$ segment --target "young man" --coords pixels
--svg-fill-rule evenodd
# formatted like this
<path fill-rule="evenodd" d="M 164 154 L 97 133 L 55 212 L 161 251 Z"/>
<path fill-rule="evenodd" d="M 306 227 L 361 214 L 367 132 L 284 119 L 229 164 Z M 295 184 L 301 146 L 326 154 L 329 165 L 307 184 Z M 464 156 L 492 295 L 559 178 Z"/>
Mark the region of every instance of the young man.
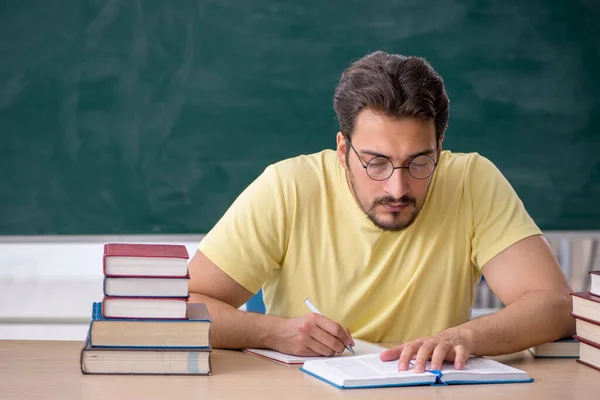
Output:
<path fill-rule="evenodd" d="M 441 150 L 448 121 L 448 100 L 441 78 L 424 59 L 376 52 L 353 63 L 343 74 L 334 94 L 334 106 L 341 127 L 337 135 L 337 151 L 327 150 L 312 155 L 296 157 L 270 166 L 243 192 L 201 243 L 190 265 L 191 301 L 206 302 L 214 321 L 211 335 L 213 346 L 224 348 L 262 347 L 299 355 L 330 355 L 340 351 L 356 337 L 370 341 L 402 344 L 381 354 L 383 360 L 398 359 L 399 369 L 406 369 L 409 361 L 416 357 L 416 371 L 422 371 L 427 360 L 432 359 L 431 369 L 439 368 L 442 360 L 454 360 L 456 368 L 462 368 L 470 355 L 494 355 L 516 351 L 573 334 L 570 289 L 549 246 L 510 185 L 490 161 L 477 154 L 458 154 Z M 507 307 L 493 314 L 470 321 L 473 288 L 482 276 Z M 241 312 L 236 310 L 262 287 L 268 315 Z M 302 301 L 309 297 L 326 316 L 309 313 Z"/>

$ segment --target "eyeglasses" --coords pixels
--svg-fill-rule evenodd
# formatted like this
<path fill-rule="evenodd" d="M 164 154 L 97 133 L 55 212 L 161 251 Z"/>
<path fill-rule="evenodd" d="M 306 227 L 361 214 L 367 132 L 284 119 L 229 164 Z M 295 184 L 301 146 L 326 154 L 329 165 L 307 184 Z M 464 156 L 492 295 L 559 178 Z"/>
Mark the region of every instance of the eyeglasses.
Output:
<path fill-rule="evenodd" d="M 395 167 L 390 159 L 384 156 L 377 156 L 369 160 L 366 165 L 364 163 L 347 135 L 344 135 L 348 143 L 357 156 L 361 164 L 370 178 L 377 181 L 381 181 L 386 180 L 392 176 L 395 169 L 407 169 L 410 175 L 416 179 L 426 179 L 432 175 L 437 165 L 433 158 L 428 155 L 420 155 L 412 159 L 406 167 Z"/>

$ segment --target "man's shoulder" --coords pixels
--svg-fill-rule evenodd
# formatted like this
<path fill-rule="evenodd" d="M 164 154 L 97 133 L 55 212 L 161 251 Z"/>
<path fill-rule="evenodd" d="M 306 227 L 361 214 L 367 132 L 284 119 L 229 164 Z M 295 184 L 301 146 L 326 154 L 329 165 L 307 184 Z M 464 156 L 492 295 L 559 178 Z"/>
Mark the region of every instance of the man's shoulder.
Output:
<path fill-rule="evenodd" d="M 475 152 L 455 152 L 448 150 L 443 150 L 441 154 L 440 161 L 444 163 L 448 166 L 455 167 L 463 166 L 467 165 L 475 160 L 482 158 L 486 158 Z"/>
<path fill-rule="evenodd" d="M 282 181 L 301 179 L 316 179 L 320 180 L 333 173 L 337 160 L 337 156 L 334 150 L 327 149 L 317 153 L 301 155 L 283 160 L 272 165 Z"/>
<path fill-rule="evenodd" d="M 486 173 L 486 170 L 495 169 L 495 165 L 488 159 L 477 152 L 463 153 L 457 152 L 457 153 L 445 150 L 441 153 L 440 160 L 440 166 L 445 174 L 459 178 L 465 178 L 470 174 Z"/>
<path fill-rule="evenodd" d="M 434 187 L 436 188 L 436 193 L 446 196 L 458 196 L 463 190 L 467 190 L 474 185 L 478 185 L 488 180 L 495 181 L 501 175 L 493 163 L 483 156 L 476 152 L 464 153 L 455 153 L 444 149 L 440 156 L 438 168 L 436 175 Z"/>

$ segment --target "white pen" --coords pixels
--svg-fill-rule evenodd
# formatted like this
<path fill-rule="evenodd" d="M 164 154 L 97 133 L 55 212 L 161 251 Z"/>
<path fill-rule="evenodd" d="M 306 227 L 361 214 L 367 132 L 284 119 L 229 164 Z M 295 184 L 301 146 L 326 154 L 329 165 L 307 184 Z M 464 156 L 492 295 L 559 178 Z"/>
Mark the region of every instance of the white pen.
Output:
<path fill-rule="evenodd" d="M 311 301 L 307 298 L 304 301 L 305 305 L 310 309 L 310 311 L 320 315 L 323 315 Z M 356 354 L 352 347 L 349 345 L 345 345 L 345 348 L 354 355 Z"/>

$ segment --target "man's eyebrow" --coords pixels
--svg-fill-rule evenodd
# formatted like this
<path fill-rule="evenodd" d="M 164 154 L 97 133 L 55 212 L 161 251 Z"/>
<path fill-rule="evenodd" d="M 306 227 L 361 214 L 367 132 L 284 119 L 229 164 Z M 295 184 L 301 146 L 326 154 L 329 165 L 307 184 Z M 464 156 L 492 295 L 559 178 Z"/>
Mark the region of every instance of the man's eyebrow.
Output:
<path fill-rule="evenodd" d="M 434 153 L 436 151 L 432 148 L 430 148 L 412 154 L 408 156 L 407 155 L 407 159 L 412 159 L 417 157 L 421 155 L 429 155 Z M 371 155 L 375 157 L 385 157 L 389 159 L 393 159 L 393 157 L 377 152 L 369 150 L 360 150 L 359 152 L 364 154 Z"/>

